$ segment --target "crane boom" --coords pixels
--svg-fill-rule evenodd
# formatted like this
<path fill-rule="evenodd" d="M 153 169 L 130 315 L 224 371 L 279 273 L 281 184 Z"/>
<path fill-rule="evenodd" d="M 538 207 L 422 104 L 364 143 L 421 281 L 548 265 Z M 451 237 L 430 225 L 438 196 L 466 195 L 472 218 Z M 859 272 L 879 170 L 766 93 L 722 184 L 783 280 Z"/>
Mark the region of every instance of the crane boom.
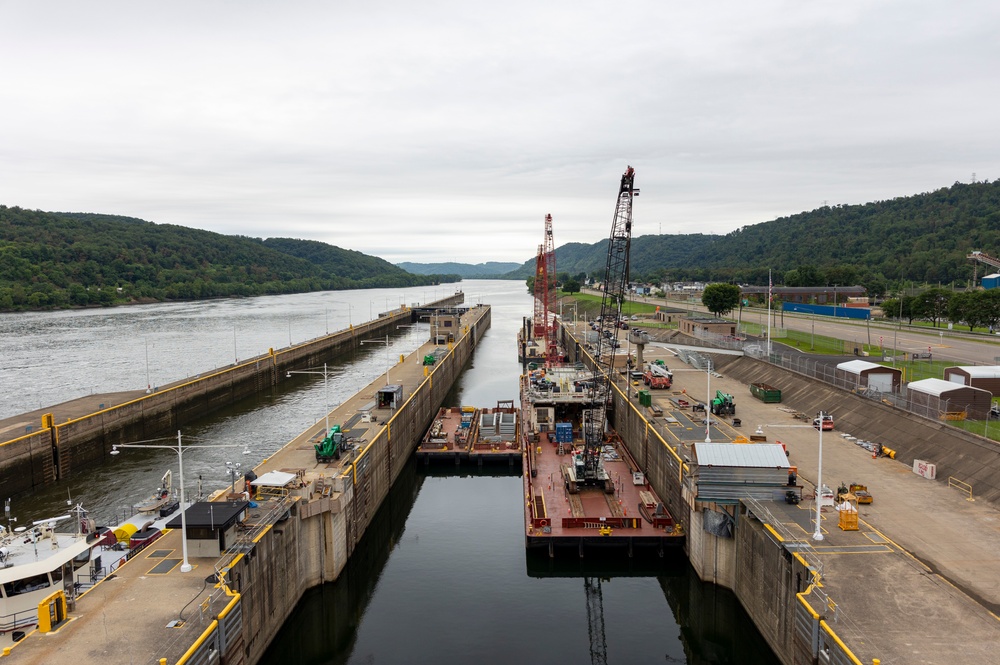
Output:
<path fill-rule="evenodd" d="M 601 452 L 608 413 L 612 404 L 611 386 L 621 311 L 628 283 L 633 199 L 639 192 L 634 186 L 634 170 L 630 165 L 621 178 L 607 251 L 607 258 L 602 290 L 602 299 L 599 332 L 597 340 L 591 395 L 594 406 L 585 416 L 585 447 L 583 455 L 582 479 L 584 483 L 595 484 L 608 482 L 601 460 Z M 605 344 L 609 345 L 608 354 L 603 353 Z"/>
<path fill-rule="evenodd" d="M 545 340 L 546 356 L 547 363 L 551 364 L 557 361 L 558 349 L 556 338 L 556 329 L 553 313 L 554 308 L 553 293 L 556 281 L 555 253 L 551 214 L 546 214 L 545 219 L 545 233 L 543 243 L 539 246 L 536 258 L 536 267 L 534 287 L 534 307 L 533 338 Z"/>

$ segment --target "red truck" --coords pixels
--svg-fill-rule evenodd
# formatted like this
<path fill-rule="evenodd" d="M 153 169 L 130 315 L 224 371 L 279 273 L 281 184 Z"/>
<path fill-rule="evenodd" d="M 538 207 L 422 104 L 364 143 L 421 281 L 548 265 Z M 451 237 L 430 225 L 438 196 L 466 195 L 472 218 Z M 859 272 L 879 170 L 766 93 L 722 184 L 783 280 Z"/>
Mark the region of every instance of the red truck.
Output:
<path fill-rule="evenodd" d="M 670 388 L 672 385 L 672 374 L 664 365 L 650 364 L 644 374 L 643 379 L 644 383 L 650 386 L 650 388 Z"/>

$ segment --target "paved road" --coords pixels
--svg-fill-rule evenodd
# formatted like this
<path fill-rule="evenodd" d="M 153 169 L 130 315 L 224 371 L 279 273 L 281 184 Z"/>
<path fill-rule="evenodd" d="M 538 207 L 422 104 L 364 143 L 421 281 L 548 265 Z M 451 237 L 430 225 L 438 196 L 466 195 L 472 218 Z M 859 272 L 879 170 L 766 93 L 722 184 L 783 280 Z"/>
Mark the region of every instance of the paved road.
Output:
<path fill-rule="evenodd" d="M 931 352 L 934 357 L 951 360 L 964 364 L 1000 364 L 1000 337 L 968 333 L 961 330 L 929 330 L 924 328 L 894 325 L 890 322 L 841 320 L 803 314 L 772 311 L 772 326 L 836 338 L 856 343 L 859 347 L 863 343 L 880 344 L 888 351 L 895 349 L 900 353 Z M 646 298 L 635 302 L 685 309 L 702 314 L 707 313 L 707 309 L 699 303 L 655 298 Z M 742 321 L 767 326 L 767 310 L 759 308 L 746 308 L 734 314 Z M 598 295 L 596 291 L 589 294 Z"/>

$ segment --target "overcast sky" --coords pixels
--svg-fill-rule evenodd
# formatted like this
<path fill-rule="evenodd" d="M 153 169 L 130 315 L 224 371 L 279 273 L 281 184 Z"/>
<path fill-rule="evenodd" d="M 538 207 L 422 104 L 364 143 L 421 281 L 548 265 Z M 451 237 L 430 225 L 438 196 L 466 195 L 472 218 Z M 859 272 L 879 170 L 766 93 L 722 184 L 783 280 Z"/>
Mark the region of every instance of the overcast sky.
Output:
<path fill-rule="evenodd" d="M 862 203 L 930 191 L 960 181 L 1000 179 L 1000 3 L 994 1 L 680 2 L 667 1 L 479 2 L 368 0 L 364 2 L 64 2 L 0 0 L 0 204 L 34 209 L 117 214 L 231 234 L 316 239 L 394 261 L 522 261 L 532 259 L 542 238 L 544 214 L 553 214 L 555 244 L 601 241 L 610 231 L 620 177 L 628 164 L 636 168 L 635 235 L 728 231 L 823 205 Z"/>

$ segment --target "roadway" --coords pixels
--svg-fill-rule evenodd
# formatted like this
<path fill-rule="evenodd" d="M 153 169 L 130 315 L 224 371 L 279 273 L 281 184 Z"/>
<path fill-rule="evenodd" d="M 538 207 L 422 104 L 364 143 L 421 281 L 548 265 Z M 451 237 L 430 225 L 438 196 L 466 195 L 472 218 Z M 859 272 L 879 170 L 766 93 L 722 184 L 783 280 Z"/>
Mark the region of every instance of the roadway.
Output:
<path fill-rule="evenodd" d="M 897 325 L 889 321 L 859 321 L 776 311 L 771 311 L 771 326 L 845 340 L 850 343 L 849 351 L 855 346 L 861 347 L 862 343 L 880 345 L 890 353 L 894 348 L 899 354 L 925 353 L 929 350 L 935 359 L 953 360 L 958 364 L 1000 364 L 1000 337 L 979 333 L 970 333 L 955 329 L 929 329 L 917 326 Z M 637 303 L 682 309 L 699 314 L 708 314 L 708 309 L 699 303 L 663 298 L 644 297 L 632 301 Z M 768 309 L 754 307 L 735 312 L 729 318 L 745 323 L 758 324 L 767 328 Z"/>

